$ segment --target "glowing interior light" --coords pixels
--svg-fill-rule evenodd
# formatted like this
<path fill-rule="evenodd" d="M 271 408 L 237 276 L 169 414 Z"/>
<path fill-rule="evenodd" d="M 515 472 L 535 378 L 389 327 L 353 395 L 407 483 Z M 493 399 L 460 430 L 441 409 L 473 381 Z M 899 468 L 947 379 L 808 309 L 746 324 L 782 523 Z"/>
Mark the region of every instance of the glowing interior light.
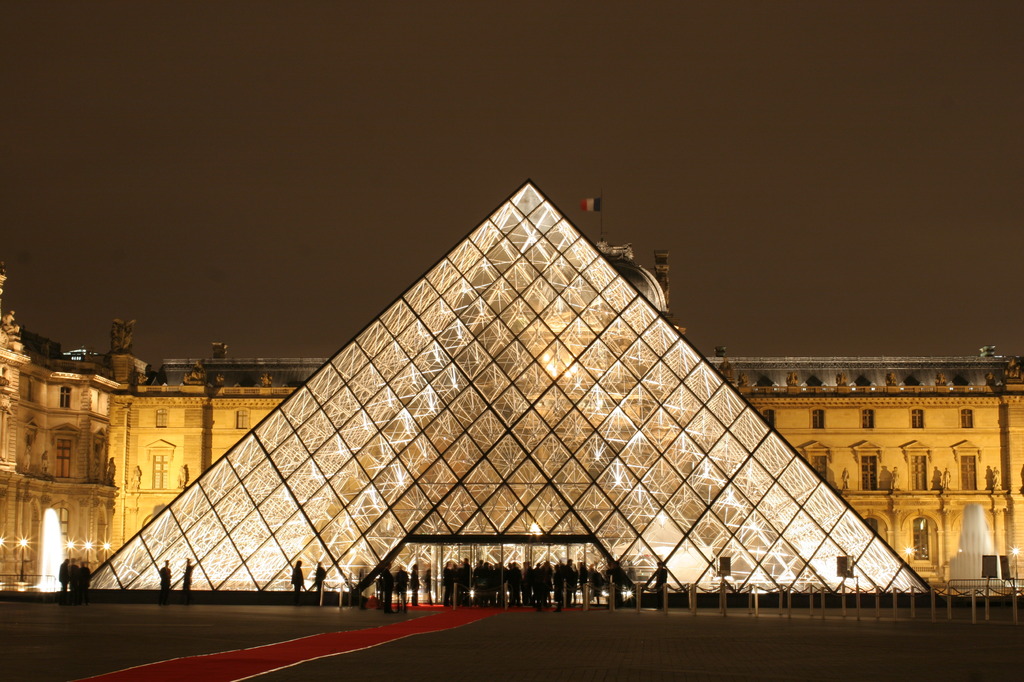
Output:
<path fill-rule="evenodd" d="M 539 525 L 535 522 L 532 522 L 530 528 L 530 533 L 536 535 L 542 534 L 542 531 Z"/>
<path fill-rule="evenodd" d="M 84 544 L 84 548 L 87 550 L 91 550 L 93 547 L 93 543 L 90 541 L 86 541 Z"/>

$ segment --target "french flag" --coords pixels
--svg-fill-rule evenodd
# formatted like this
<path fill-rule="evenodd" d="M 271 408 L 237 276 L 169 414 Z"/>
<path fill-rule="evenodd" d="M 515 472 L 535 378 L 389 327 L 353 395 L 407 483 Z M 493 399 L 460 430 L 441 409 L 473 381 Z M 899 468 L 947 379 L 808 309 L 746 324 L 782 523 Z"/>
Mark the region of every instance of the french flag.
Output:
<path fill-rule="evenodd" d="M 581 209 L 586 212 L 600 212 L 602 199 L 600 197 L 596 198 L 589 198 L 581 200 L 580 205 Z"/>

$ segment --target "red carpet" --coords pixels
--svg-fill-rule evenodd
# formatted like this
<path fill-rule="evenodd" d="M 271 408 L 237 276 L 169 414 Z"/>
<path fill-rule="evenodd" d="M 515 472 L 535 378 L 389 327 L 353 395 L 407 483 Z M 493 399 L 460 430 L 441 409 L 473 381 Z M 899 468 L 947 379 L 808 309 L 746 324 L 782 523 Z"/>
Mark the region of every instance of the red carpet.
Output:
<path fill-rule="evenodd" d="M 315 659 L 372 647 L 406 637 L 458 627 L 502 612 L 501 609 L 465 609 L 445 611 L 375 628 L 322 634 L 253 648 L 175 659 L 144 665 L 84 679 L 108 682 L 144 679 L 148 682 L 170 682 L 186 679 L 192 682 L 224 682 L 242 679 Z"/>

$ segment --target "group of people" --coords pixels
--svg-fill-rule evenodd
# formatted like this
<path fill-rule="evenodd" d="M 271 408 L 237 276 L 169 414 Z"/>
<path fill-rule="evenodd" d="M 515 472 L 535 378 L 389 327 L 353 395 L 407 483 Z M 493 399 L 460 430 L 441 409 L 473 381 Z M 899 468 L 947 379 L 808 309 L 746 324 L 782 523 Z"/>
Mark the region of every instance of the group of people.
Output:
<path fill-rule="evenodd" d="M 91 570 L 87 562 L 79 563 L 71 559 L 64 559 L 58 570 L 58 580 L 60 584 L 59 605 L 89 605 L 89 590 L 91 579 Z"/>
<path fill-rule="evenodd" d="M 479 560 L 474 567 L 467 558 L 460 562 L 448 561 L 441 572 L 441 603 L 445 606 L 503 606 L 506 599 L 510 607 L 527 606 L 541 610 L 554 606 L 555 611 L 576 605 L 588 591 L 591 602 L 599 605 L 609 583 L 614 584 L 617 603 L 621 605 L 623 593 L 633 586 L 628 576 L 617 562 L 612 562 L 603 570 L 569 559 L 552 564 L 549 560 L 534 564 L 513 562 L 505 566 Z M 426 597 L 432 604 L 431 575 L 429 565 L 420 580 L 419 564 L 413 564 L 408 571 L 401 566 L 393 573 L 389 563 L 381 569 L 377 582 L 377 598 L 385 613 L 405 611 L 410 603 L 417 606 L 421 584 L 426 586 Z M 665 575 L 664 566 L 659 563 L 659 570 L 651 579 L 654 588 L 659 589 L 664 583 Z"/>
<path fill-rule="evenodd" d="M 168 561 L 164 560 L 164 564 L 158 571 L 160 583 L 160 587 L 158 601 L 158 605 L 168 605 L 171 588 L 173 580 L 173 575 Z M 191 601 L 191 588 L 194 566 L 189 558 L 186 561 L 183 571 L 181 587 L 183 596 L 183 604 L 188 605 Z"/>
<path fill-rule="evenodd" d="M 327 575 L 326 569 L 323 567 L 322 562 L 318 562 L 314 571 L 310 574 L 309 578 L 312 583 L 309 589 L 316 591 L 318 604 L 323 605 L 323 591 L 324 585 Z M 294 593 L 294 604 L 299 606 L 301 594 L 305 586 L 305 580 L 302 568 L 302 561 L 298 560 L 293 568 L 291 578 L 291 583 Z"/>

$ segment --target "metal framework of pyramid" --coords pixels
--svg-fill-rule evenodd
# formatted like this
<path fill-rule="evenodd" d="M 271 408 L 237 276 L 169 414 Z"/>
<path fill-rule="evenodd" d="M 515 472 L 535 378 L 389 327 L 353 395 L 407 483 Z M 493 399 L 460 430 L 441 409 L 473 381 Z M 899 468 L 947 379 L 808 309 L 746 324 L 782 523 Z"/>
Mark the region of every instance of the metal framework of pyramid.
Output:
<path fill-rule="evenodd" d="M 664 559 L 675 583 L 717 584 L 718 557 L 729 556 L 737 589 L 838 588 L 837 556 L 851 556 L 860 588 L 924 589 L 923 581 L 760 416 L 681 335 L 530 182 L 525 184 L 104 564 L 92 583 L 99 588 L 151 589 L 158 586 L 158 568 L 166 560 L 179 569 L 189 557 L 196 566 L 193 589 L 286 590 L 293 562 L 324 563 L 333 579 L 368 581 L 406 542 L 481 537 L 500 543 L 541 535 L 549 542 L 583 538 L 631 571 L 645 572 Z"/>

